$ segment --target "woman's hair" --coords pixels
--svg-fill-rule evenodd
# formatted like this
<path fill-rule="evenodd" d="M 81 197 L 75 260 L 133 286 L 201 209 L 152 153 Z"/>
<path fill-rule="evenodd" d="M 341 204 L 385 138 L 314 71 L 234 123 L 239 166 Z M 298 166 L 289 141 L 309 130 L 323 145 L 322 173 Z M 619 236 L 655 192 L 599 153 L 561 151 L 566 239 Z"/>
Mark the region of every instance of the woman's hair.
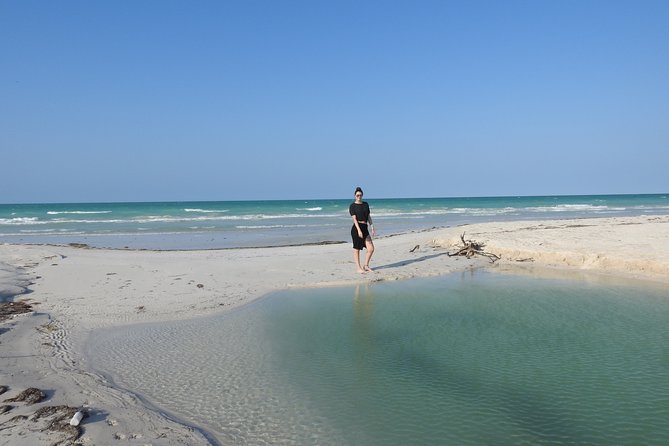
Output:
<path fill-rule="evenodd" d="M 362 187 L 356 187 L 354 194 L 357 194 L 359 192 L 364 195 L 364 193 L 362 189 L 360 188 Z"/>

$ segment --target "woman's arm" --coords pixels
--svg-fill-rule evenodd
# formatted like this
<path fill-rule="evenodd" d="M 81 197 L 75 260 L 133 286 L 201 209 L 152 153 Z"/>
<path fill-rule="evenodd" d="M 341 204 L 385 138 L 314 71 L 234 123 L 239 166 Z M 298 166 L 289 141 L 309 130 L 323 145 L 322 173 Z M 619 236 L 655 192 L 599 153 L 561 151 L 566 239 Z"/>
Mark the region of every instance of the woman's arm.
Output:
<path fill-rule="evenodd" d="M 368 216 L 368 222 L 369 226 L 371 229 L 371 234 L 374 238 L 376 235 L 376 234 L 374 226 L 372 221 L 371 212 Z"/>

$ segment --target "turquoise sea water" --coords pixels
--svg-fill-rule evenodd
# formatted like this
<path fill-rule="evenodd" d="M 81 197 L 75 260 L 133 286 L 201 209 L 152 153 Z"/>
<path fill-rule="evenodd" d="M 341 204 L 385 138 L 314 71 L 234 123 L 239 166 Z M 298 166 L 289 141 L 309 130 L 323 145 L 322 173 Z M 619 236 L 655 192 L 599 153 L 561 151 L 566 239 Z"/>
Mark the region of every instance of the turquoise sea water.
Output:
<path fill-rule="evenodd" d="M 33 204 L 0 204 L 0 243 L 83 243 L 100 247 L 122 247 L 160 249 L 203 249 L 348 241 L 350 226 L 348 207 L 351 200 L 238 201 L 204 202 Z M 659 214 L 669 214 L 669 194 L 648 195 L 612 195 L 513 197 L 381 199 L 367 197 L 379 236 L 439 227 L 495 220 L 516 220 Z"/>
<path fill-rule="evenodd" d="M 665 445 L 669 434 L 669 300 L 665 288 L 591 280 L 587 277 L 575 280 L 544 279 L 475 271 L 438 278 L 333 289 L 282 291 L 232 313 L 204 319 L 130 327 L 95 334 L 87 348 L 92 366 L 112 377 L 118 384 L 141 394 L 161 408 L 208 430 L 224 444 L 365 445 Z"/>

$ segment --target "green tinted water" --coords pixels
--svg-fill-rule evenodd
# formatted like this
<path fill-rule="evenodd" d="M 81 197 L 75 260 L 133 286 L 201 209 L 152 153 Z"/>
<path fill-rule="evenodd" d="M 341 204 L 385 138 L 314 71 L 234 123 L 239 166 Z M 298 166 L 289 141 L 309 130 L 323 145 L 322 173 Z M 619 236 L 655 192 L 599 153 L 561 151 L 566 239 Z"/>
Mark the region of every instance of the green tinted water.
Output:
<path fill-rule="evenodd" d="M 143 394 L 160 406 L 213 432 L 225 444 L 343 444 L 358 445 L 511 444 L 666 444 L 669 431 L 669 296 L 664 289 L 592 284 L 585 281 L 563 281 L 480 273 L 435 279 L 349 288 L 282 291 L 232 314 L 206 319 L 145 326 L 103 334 L 91 340 L 90 349 L 94 366 L 111 374 L 118 383 Z"/>

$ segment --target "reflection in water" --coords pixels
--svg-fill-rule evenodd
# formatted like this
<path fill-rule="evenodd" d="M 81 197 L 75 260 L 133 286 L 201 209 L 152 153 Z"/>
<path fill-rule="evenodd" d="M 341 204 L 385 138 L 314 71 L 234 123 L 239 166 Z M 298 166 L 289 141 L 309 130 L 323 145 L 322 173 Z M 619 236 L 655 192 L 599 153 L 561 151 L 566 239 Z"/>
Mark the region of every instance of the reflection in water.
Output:
<path fill-rule="evenodd" d="M 355 288 L 353 304 L 352 345 L 356 377 L 363 386 L 370 383 L 374 376 L 374 372 L 371 368 L 369 360 L 369 356 L 375 348 L 373 337 L 374 330 L 373 323 L 374 295 L 372 290 L 369 284 L 362 285 L 358 284 Z"/>

